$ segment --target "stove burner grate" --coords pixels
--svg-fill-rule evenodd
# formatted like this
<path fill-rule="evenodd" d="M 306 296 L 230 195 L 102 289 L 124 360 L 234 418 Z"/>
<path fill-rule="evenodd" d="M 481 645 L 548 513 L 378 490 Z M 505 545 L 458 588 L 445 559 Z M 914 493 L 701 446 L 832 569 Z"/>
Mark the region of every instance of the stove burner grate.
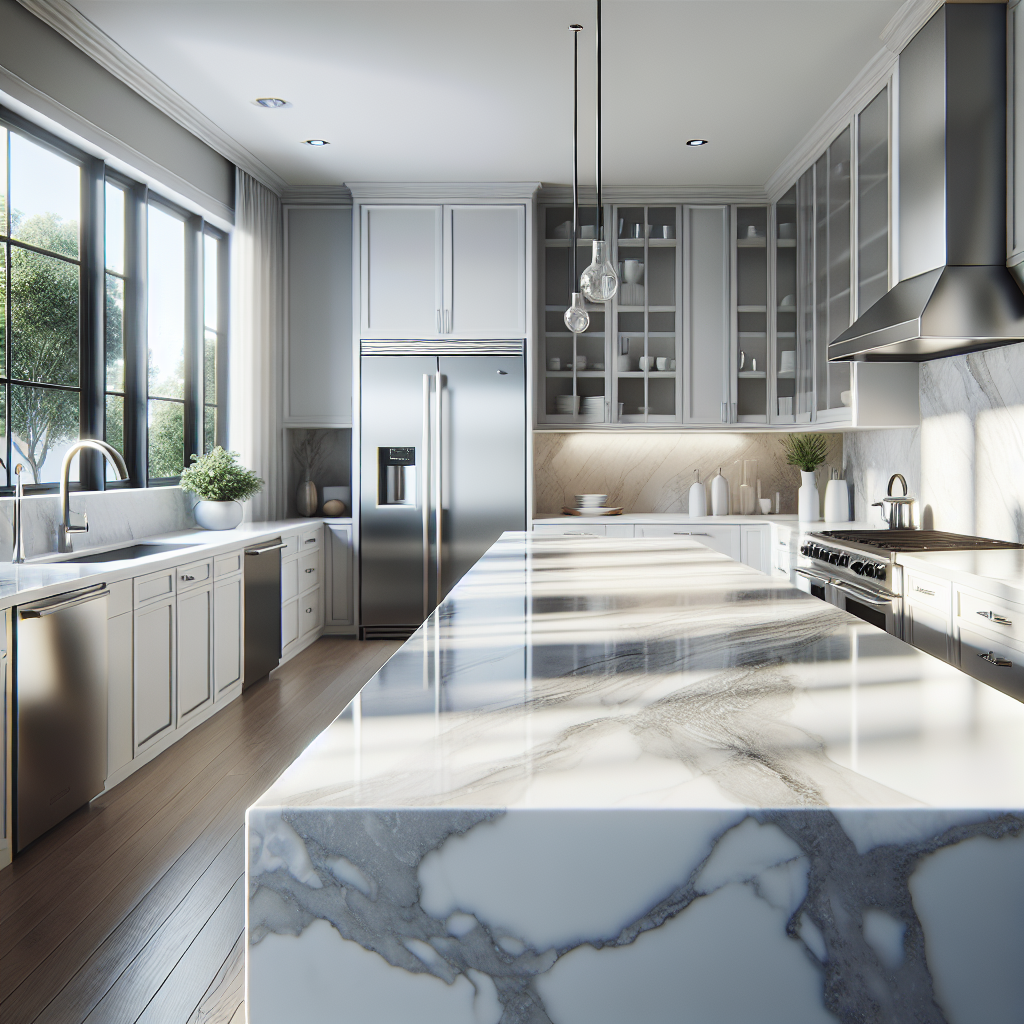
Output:
<path fill-rule="evenodd" d="M 1024 548 L 1022 544 L 937 531 L 915 530 L 861 530 L 841 531 L 823 531 L 815 535 L 836 542 L 845 542 L 871 546 L 881 551 L 896 552 L 998 550 Z"/>

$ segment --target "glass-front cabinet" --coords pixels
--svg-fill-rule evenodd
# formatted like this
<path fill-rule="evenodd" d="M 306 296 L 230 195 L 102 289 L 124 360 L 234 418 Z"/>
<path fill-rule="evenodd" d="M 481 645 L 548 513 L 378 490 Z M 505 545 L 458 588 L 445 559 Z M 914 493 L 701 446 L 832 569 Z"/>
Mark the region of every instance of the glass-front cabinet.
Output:
<path fill-rule="evenodd" d="M 735 421 L 743 423 L 766 423 L 768 419 L 768 377 L 770 344 L 768 306 L 768 207 L 739 206 L 735 208 L 735 318 L 736 356 Z"/>

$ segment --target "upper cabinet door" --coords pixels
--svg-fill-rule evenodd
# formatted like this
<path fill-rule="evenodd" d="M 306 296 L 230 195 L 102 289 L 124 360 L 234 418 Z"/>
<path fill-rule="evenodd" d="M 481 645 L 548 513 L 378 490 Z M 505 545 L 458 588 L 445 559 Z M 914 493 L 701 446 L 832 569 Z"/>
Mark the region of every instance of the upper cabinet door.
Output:
<path fill-rule="evenodd" d="M 521 205 L 462 205 L 445 207 L 445 298 L 442 326 L 444 333 L 473 338 L 520 338 L 526 333 L 525 230 L 525 207 Z"/>
<path fill-rule="evenodd" d="M 442 206 L 384 206 L 370 205 L 361 207 L 361 323 L 363 338 L 414 339 L 435 337 L 442 333 L 442 264 Z"/>
<path fill-rule="evenodd" d="M 731 420 L 729 379 L 730 367 L 731 311 L 730 264 L 731 260 L 730 207 L 724 206 L 684 206 L 684 353 L 685 421 L 689 423 L 722 423 Z"/>

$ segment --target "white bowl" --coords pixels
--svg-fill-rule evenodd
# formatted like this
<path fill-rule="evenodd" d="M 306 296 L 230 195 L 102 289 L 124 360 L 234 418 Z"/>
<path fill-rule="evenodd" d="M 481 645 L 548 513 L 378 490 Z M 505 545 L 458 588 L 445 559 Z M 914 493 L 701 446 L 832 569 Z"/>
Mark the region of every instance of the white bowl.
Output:
<path fill-rule="evenodd" d="M 607 494 L 583 494 L 581 495 L 575 495 L 576 506 L 580 508 L 587 507 L 600 507 L 607 501 Z"/>
<path fill-rule="evenodd" d="M 852 391 L 847 390 L 842 392 L 840 396 L 841 401 L 844 406 L 849 407 L 852 405 Z"/>

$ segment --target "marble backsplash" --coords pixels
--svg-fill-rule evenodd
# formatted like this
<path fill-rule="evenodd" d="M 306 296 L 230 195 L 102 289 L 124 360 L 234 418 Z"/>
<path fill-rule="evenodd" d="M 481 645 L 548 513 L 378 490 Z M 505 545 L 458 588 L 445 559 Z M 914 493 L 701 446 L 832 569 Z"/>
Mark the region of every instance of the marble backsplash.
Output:
<path fill-rule="evenodd" d="M 623 507 L 627 513 L 688 512 L 688 490 L 698 469 L 701 481 L 707 483 L 720 467 L 729 482 L 734 513 L 742 477 L 742 460 L 756 459 L 762 496 L 774 499 L 779 491 L 782 513 L 796 513 L 799 470 L 787 464 L 779 435 L 769 433 L 703 432 L 670 433 L 534 432 L 534 485 L 536 514 L 557 514 L 563 505 L 573 505 L 575 493 L 608 493 L 608 504 Z M 839 468 L 843 461 L 843 435 L 831 434 L 828 464 Z M 819 491 L 823 493 L 828 470 L 819 468 Z"/>
<path fill-rule="evenodd" d="M 114 489 L 103 492 L 72 492 L 70 501 L 71 509 L 88 515 L 89 532 L 73 536 L 73 546 L 78 551 L 154 535 L 192 528 L 196 525 L 192 514 L 193 498 L 177 487 L 155 487 L 142 489 Z M 59 496 L 54 493 L 24 497 L 23 502 L 25 557 L 30 558 L 56 551 L 58 529 L 61 517 Z M 13 498 L 2 498 L 0 502 L 0 560 L 10 561 L 13 549 Z"/>
<path fill-rule="evenodd" d="M 890 474 L 900 471 L 906 478 L 912 495 L 918 496 L 921 527 L 1024 543 L 1024 343 L 962 356 L 951 357 L 922 363 L 920 381 L 921 424 L 920 428 L 853 432 L 844 435 L 845 474 L 852 487 L 855 517 L 873 519 L 878 512 L 869 505 L 884 496 Z"/>

